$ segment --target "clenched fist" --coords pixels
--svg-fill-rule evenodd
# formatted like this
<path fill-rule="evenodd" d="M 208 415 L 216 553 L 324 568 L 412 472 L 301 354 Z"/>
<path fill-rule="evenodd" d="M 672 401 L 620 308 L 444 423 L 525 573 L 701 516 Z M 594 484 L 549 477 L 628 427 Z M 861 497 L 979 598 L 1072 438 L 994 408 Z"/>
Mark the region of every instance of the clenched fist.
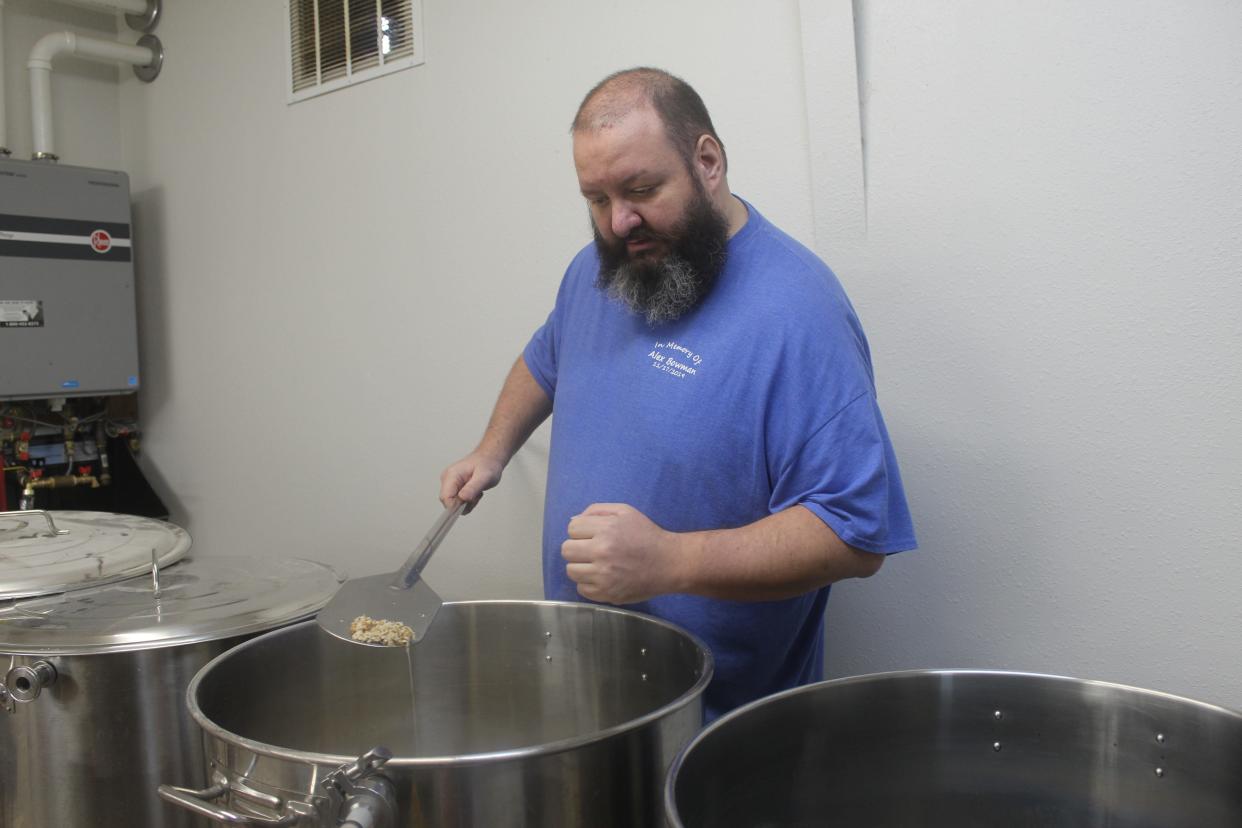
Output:
<path fill-rule="evenodd" d="M 631 604 L 658 595 L 679 591 L 677 535 L 662 529 L 631 505 L 606 503 L 592 505 L 568 524 L 569 539 L 562 544 L 562 552 L 568 577 L 577 584 L 579 594 L 590 600 L 613 604 Z"/>

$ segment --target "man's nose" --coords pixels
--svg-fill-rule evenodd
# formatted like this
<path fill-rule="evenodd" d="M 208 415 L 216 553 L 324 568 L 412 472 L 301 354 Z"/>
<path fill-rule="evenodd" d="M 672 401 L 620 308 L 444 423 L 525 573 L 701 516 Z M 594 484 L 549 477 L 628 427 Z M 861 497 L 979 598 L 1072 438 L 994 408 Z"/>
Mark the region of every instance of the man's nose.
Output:
<path fill-rule="evenodd" d="M 640 215 L 627 205 L 620 203 L 614 203 L 611 215 L 611 226 L 613 234 L 619 238 L 625 238 L 636 227 L 643 223 Z"/>

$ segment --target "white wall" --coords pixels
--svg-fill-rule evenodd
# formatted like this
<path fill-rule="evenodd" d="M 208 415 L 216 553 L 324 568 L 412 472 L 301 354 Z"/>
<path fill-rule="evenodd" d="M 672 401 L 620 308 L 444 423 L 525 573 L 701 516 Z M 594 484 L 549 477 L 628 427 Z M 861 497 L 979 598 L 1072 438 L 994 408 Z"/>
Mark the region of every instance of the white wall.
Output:
<path fill-rule="evenodd" d="M 54 65 L 52 109 L 57 153 L 64 164 L 109 169 L 122 169 L 123 157 L 118 107 L 120 94 L 117 82 L 121 70 L 117 66 L 66 56 L 57 59 Z M 117 17 L 111 14 L 44 0 L 3 0 L 4 28 L 3 51 L 3 70 L 7 116 L 7 145 L 14 159 L 29 160 L 32 152 L 29 82 L 26 64 L 31 50 L 42 35 L 65 30 L 100 38 L 136 42 L 138 36 L 128 30 L 118 35 Z"/>
<path fill-rule="evenodd" d="M 900 451 L 924 550 L 890 562 L 877 580 L 843 586 L 830 603 L 830 670 L 839 675 L 902 667 L 983 666 L 1066 673 L 1154 687 L 1242 708 L 1240 478 L 1242 461 L 1242 125 L 1242 6 L 1235 2 L 963 2 L 931 4 L 909 1 L 860 4 L 868 236 L 828 254 L 845 275 L 876 348 L 881 399 Z"/>
<path fill-rule="evenodd" d="M 904 468 L 923 550 L 893 558 L 875 579 L 840 586 L 830 604 L 829 670 L 835 674 L 924 666 L 995 666 L 1121 680 L 1242 707 L 1242 671 L 1234 642 L 1242 622 L 1234 585 L 1242 579 L 1235 506 L 1239 499 L 1239 294 L 1242 114 L 1237 85 L 1242 8 L 1232 2 L 995 3 L 858 3 L 864 175 L 850 175 L 851 209 L 838 209 L 822 142 L 841 136 L 818 82 L 826 65 L 810 4 L 730 2 L 425 2 L 427 65 L 289 107 L 283 95 L 286 27 L 279 2 L 167 0 L 160 30 L 168 58 L 156 84 L 122 80 L 124 164 L 134 177 L 148 463 L 201 554 L 304 555 L 366 573 L 393 568 L 436 515 L 437 472 L 476 441 L 506 369 L 549 307 L 564 263 L 588 235 L 569 159 L 568 119 L 588 86 L 611 69 L 649 62 L 682 74 L 702 91 L 730 151 L 732 185 L 800 239 L 817 243 L 850 292 L 870 334 L 883 406 Z M 475 514 L 459 523 L 426 574 L 446 597 L 536 596 L 545 433 L 538 434 Z"/>

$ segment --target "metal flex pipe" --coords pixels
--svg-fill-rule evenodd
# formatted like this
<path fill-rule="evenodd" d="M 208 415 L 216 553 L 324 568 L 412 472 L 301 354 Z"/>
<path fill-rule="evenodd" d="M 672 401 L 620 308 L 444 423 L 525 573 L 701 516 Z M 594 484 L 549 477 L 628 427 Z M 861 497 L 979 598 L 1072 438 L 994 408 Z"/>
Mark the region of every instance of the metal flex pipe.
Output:
<path fill-rule="evenodd" d="M 101 61 L 118 61 L 137 67 L 155 66 L 162 57 L 161 49 L 148 45 L 131 45 L 78 35 L 68 31 L 49 33 L 37 42 L 31 52 L 27 65 L 30 77 L 33 143 L 33 160 L 58 160 L 54 150 L 51 99 L 51 78 L 52 62 L 55 57 L 65 54 Z M 149 35 L 143 38 L 156 40 Z"/>

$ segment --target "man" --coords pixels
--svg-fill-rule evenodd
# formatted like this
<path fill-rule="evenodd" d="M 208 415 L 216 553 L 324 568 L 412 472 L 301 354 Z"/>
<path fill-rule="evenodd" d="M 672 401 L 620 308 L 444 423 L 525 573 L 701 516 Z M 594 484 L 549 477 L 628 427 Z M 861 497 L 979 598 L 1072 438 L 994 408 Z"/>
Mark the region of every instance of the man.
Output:
<path fill-rule="evenodd" d="M 544 524 L 544 583 L 547 598 L 619 604 L 669 620 L 700 636 L 714 652 L 716 674 L 704 697 L 706 720 L 767 694 L 822 678 L 823 614 L 831 582 L 875 574 L 887 553 L 914 548 L 915 539 L 894 455 L 877 405 L 867 342 L 854 312 L 832 272 L 816 257 L 730 192 L 725 152 L 699 96 L 684 82 L 659 70 L 640 68 L 611 75 L 587 94 L 572 125 L 573 152 L 580 188 L 588 204 L 596 239 L 571 262 L 550 315 L 512 367 L 478 448 L 442 473 L 441 500 L 474 502 L 500 479 L 503 468 L 535 428 L 553 414 Z"/>

